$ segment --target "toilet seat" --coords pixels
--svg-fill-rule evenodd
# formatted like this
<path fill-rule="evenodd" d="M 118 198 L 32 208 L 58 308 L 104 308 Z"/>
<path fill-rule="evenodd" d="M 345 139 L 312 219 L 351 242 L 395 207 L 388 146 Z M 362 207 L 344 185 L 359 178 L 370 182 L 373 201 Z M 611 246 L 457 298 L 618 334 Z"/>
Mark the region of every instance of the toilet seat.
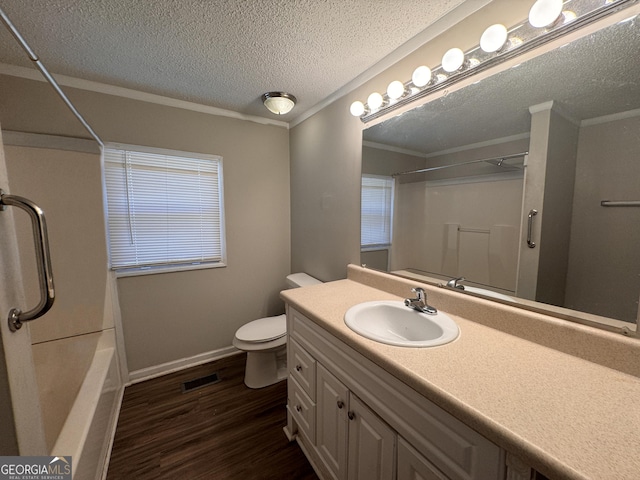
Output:
<path fill-rule="evenodd" d="M 286 336 L 286 315 L 284 314 L 278 316 L 261 318 L 250 322 L 239 328 L 236 333 L 235 338 L 244 343 L 260 343 L 269 342 L 280 338 Z"/>

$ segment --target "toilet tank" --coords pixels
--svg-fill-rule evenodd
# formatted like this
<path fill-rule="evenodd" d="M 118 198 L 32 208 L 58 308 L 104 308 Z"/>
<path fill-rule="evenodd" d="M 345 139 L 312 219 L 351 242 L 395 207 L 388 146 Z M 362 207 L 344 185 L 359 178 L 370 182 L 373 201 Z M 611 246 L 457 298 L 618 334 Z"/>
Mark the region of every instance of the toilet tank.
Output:
<path fill-rule="evenodd" d="M 286 283 L 288 288 L 295 288 L 321 284 L 322 282 L 309 275 L 305 273 L 294 273 L 286 276 Z"/>

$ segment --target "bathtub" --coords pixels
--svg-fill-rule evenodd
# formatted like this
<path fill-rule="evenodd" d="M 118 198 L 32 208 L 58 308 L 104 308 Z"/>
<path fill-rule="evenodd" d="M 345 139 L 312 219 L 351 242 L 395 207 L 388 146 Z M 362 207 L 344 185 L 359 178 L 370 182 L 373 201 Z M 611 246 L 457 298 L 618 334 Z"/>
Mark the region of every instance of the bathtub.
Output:
<path fill-rule="evenodd" d="M 115 432 L 124 387 L 120 378 L 114 334 L 112 329 L 103 331 L 89 368 L 74 402 L 52 450 L 51 455 L 63 456 L 72 455 L 72 478 L 79 480 L 98 480 L 106 477 L 109 456 Z"/>

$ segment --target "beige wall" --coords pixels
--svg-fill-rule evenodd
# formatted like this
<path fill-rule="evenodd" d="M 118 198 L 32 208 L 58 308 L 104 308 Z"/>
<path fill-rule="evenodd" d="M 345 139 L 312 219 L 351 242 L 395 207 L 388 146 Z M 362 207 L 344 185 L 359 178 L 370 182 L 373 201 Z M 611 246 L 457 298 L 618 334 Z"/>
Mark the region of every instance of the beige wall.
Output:
<path fill-rule="evenodd" d="M 229 347 L 236 329 L 244 323 L 260 317 L 283 312 L 284 308 L 278 294 L 285 286 L 284 278 L 290 271 L 290 220 L 288 132 L 286 128 L 217 116 L 68 88 L 67 94 L 104 142 L 125 143 L 221 155 L 223 159 L 228 267 L 212 269 L 122 278 L 117 280 L 129 371 L 134 371 Z M 73 136 L 87 136 L 45 83 L 0 76 L 0 91 L 16 93 L 0 96 L 0 114 L 4 129 Z M 89 196 L 97 219 L 102 215 L 101 190 L 96 188 Z M 81 305 L 83 299 L 77 295 L 73 300 Z"/>
<path fill-rule="evenodd" d="M 389 176 L 399 172 L 410 171 L 416 169 L 424 168 L 427 162 L 425 158 L 368 146 L 362 146 L 362 160 L 361 173 L 366 174 L 385 175 Z"/>
<path fill-rule="evenodd" d="M 528 224 L 526 214 L 535 209 L 538 213 L 533 217 L 531 237 L 536 246 L 530 249 L 522 243 L 520 249 L 517 293 L 519 297 L 559 306 L 564 306 L 566 277 L 569 254 L 569 244 L 571 229 L 571 219 L 579 127 L 556 110 L 556 105 L 550 102 L 533 108 L 531 129 L 530 154 L 525 176 L 525 186 L 523 198 L 523 215 L 521 227 L 521 237 L 526 240 L 528 233 Z"/>
<path fill-rule="evenodd" d="M 640 262 L 640 208 L 608 208 L 600 206 L 601 200 L 639 200 L 640 167 L 637 148 L 640 125 L 640 115 L 630 118 L 584 127 L 580 130 L 571 233 L 571 244 L 567 282 L 566 305 L 571 308 L 632 322 L 636 320 L 640 282 L 639 268 Z"/>
<path fill-rule="evenodd" d="M 565 293 L 566 277 L 569 258 L 569 249 L 573 196 L 573 183 L 575 178 L 578 137 L 579 128 L 576 124 L 556 112 L 552 112 L 549 136 L 549 147 L 546 160 L 547 166 L 544 184 L 544 203 L 538 217 L 538 224 L 540 228 L 540 256 L 536 294 L 536 301 L 561 306 L 565 306 Z"/>
<path fill-rule="evenodd" d="M 384 91 L 389 82 L 398 79 L 407 81 L 416 67 L 423 64 L 431 66 L 438 65 L 443 54 L 454 45 L 464 50 L 477 45 L 482 32 L 493 23 L 515 24 L 527 18 L 530 2 L 515 2 L 507 0 L 496 0 L 490 4 L 441 35 L 418 49 L 393 66 L 296 126 L 290 131 L 291 159 L 292 239 L 292 266 L 294 270 L 302 270 L 324 281 L 346 277 L 346 263 L 359 263 L 360 221 L 359 197 L 361 166 L 361 135 L 363 123 L 349 114 L 349 105 L 356 100 L 364 100 L 373 91 Z"/>

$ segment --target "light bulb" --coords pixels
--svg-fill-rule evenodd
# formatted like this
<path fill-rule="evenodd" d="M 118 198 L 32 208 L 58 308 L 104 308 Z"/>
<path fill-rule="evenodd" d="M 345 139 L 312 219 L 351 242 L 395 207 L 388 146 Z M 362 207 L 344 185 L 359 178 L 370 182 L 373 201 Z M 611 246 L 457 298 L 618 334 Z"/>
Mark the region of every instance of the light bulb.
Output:
<path fill-rule="evenodd" d="M 399 99 L 404 95 L 405 91 L 404 84 L 400 81 L 397 80 L 390 83 L 387 88 L 387 94 L 390 99 L 395 100 Z"/>
<path fill-rule="evenodd" d="M 365 112 L 365 108 L 364 104 L 360 101 L 356 101 L 351 104 L 350 108 L 350 112 L 353 116 L 358 117 L 362 116 Z"/>
<path fill-rule="evenodd" d="M 371 111 L 379 109 L 383 104 L 384 102 L 382 95 L 376 92 L 375 92 L 371 94 L 370 94 L 367 100 L 367 103 Z"/>
<path fill-rule="evenodd" d="M 482 50 L 488 53 L 496 52 L 504 46 L 507 40 L 508 33 L 506 27 L 501 24 L 494 24 L 486 29 L 482 35 L 480 41 L 480 46 Z"/>
<path fill-rule="evenodd" d="M 445 53 L 442 59 L 442 67 L 445 71 L 450 73 L 456 71 L 461 68 L 464 63 L 464 53 L 461 49 L 457 48 L 452 48 Z"/>
<path fill-rule="evenodd" d="M 529 14 L 529 22 L 533 27 L 538 28 L 548 27 L 558 20 L 558 19 L 562 13 L 563 4 L 563 0 L 537 0 L 531 8 Z"/>
<path fill-rule="evenodd" d="M 431 80 L 432 74 L 431 69 L 426 66 L 420 66 L 415 69 L 412 75 L 412 83 L 417 87 L 423 87 L 429 84 Z"/>

